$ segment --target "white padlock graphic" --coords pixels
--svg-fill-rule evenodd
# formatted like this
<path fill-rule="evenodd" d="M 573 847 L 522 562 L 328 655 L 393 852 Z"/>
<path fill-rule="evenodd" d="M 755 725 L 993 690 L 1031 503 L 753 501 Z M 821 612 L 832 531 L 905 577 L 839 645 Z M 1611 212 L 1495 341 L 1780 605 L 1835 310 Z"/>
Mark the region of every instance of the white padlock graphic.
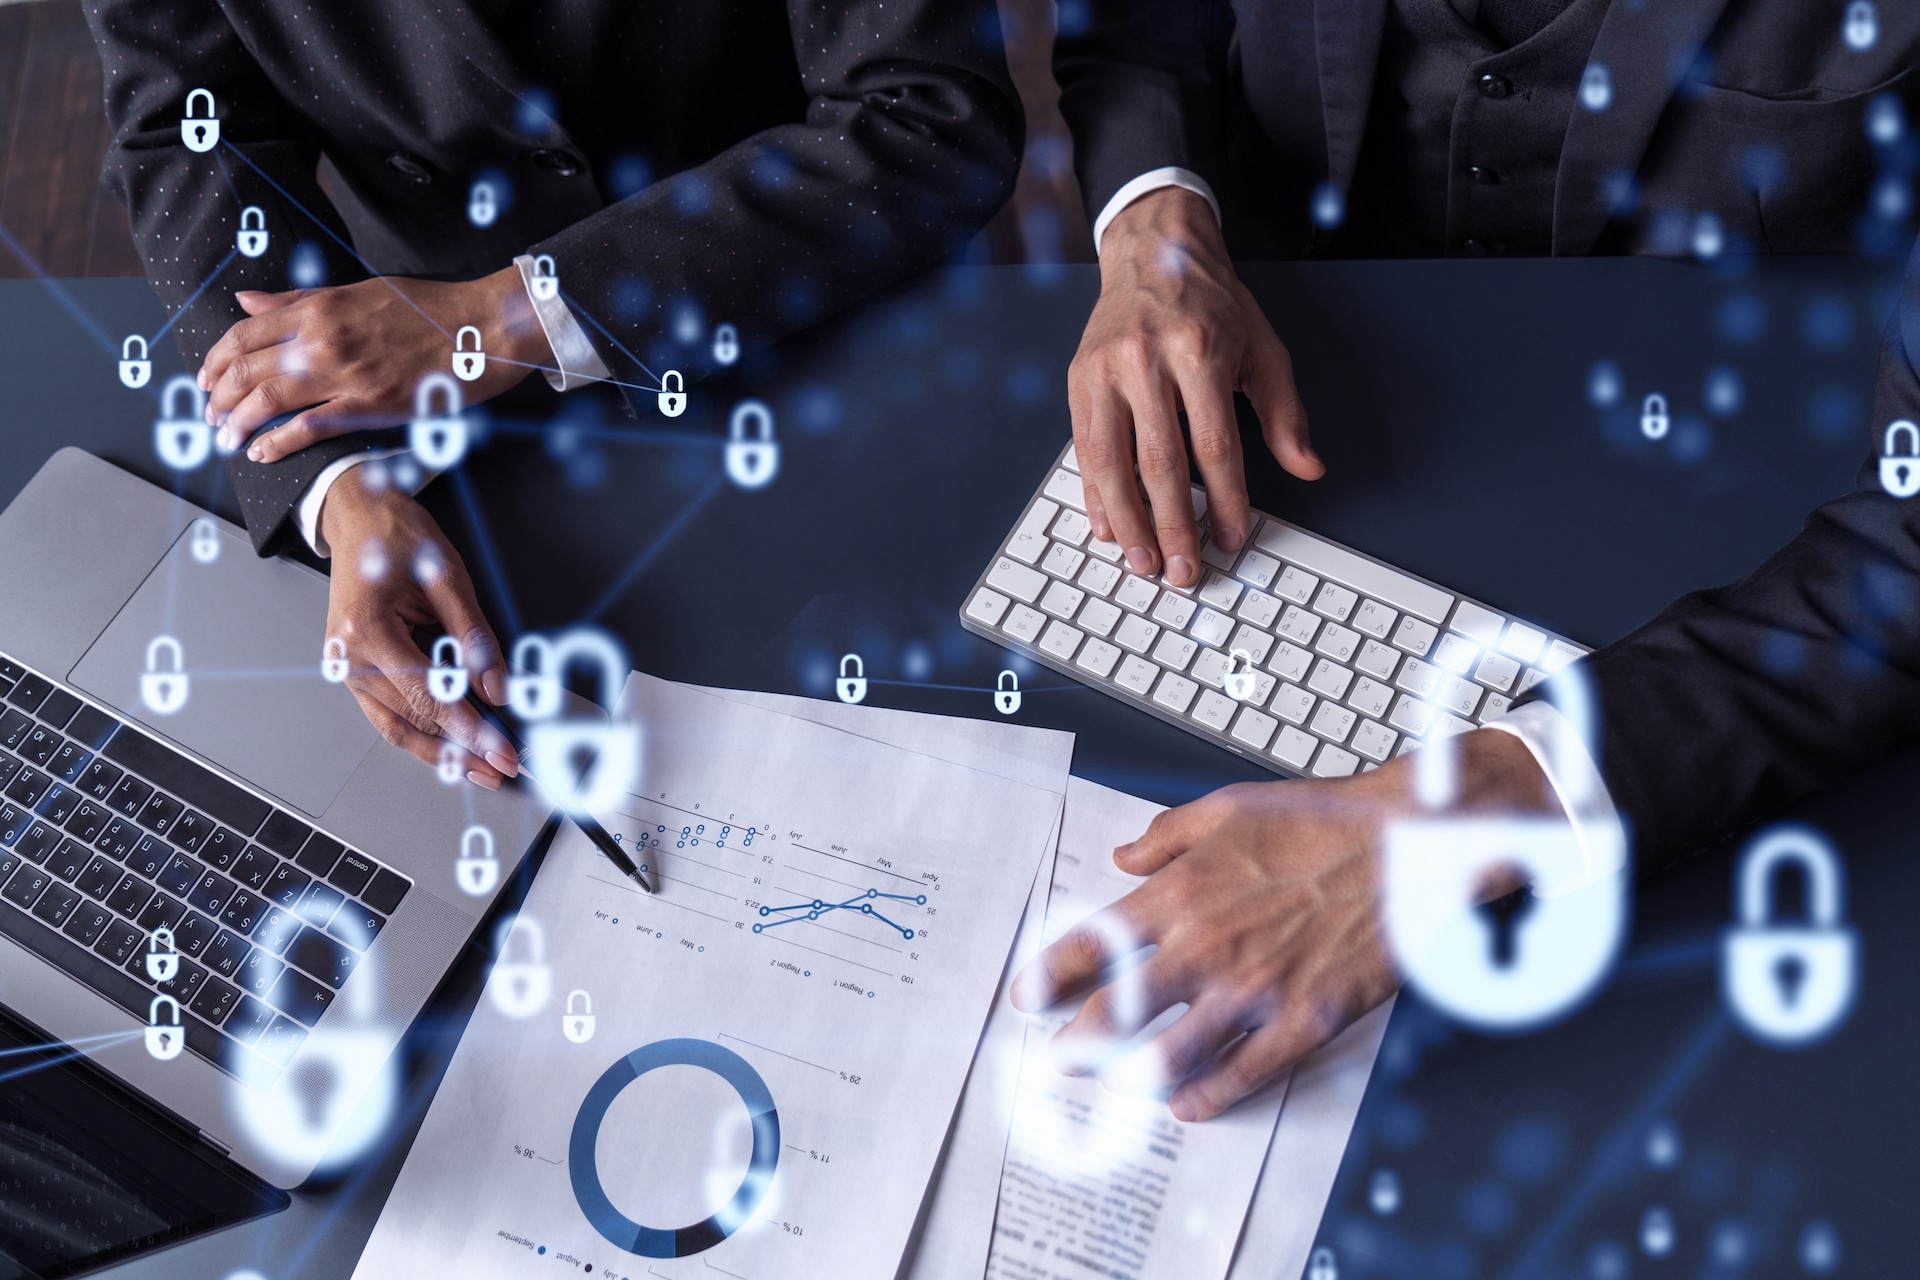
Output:
<path fill-rule="evenodd" d="M 1908 498 L 1920 491 L 1920 427 L 1910 420 L 1900 419 L 1888 425 L 1883 438 L 1883 453 L 1879 461 L 1879 479 L 1884 491 L 1895 497 Z M 1903 436 L 1909 441 L 1908 452 L 1896 452 L 1898 440 Z"/>
<path fill-rule="evenodd" d="M 205 419 L 206 398 L 191 375 L 178 374 L 170 378 L 162 391 L 160 416 L 153 425 L 155 451 L 161 461 L 175 470 L 186 471 L 200 466 L 210 456 L 213 431 Z M 187 414 L 181 413 L 177 404 L 181 396 L 185 396 L 192 411 Z"/>
<path fill-rule="evenodd" d="M 350 668 L 345 641 L 339 636 L 328 636 L 323 644 L 323 655 L 321 663 L 321 672 L 324 679 L 331 683 L 339 684 L 346 680 L 350 672 Z"/>
<path fill-rule="evenodd" d="M 544 931 L 536 920 L 524 915 L 517 915 L 501 922 L 495 932 L 495 950 L 497 958 L 489 976 L 488 991 L 497 1008 L 508 1016 L 523 1018 L 537 1014 L 548 1002 L 551 986 L 551 972 L 545 961 Z M 514 934 L 525 935 L 526 957 L 518 960 L 511 958 Z"/>
<path fill-rule="evenodd" d="M 464 777 L 462 749 L 452 742 L 441 742 L 436 767 L 436 776 L 442 784 L 451 786 L 460 783 Z"/>
<path fill-rule="evenodd" d="M 1224 680 L 1225 690 L 1229 697 L 1242 702 L 1252 701 L 1256 697 L 1259 681 L 1251 653 L 1244 649 L 1234 649 L 1230 657 L 1230 669 Z M 1243 661 L 1244 667 L 1236 666 Z"/>
<path fill-rule="evenodd" d="M 185 1046 L 184 1029 L 181 1024 L 181 1011 L 177 1000 L 167 995 L 155 995 L 150 1003 L 150 1018 L 145 1033 L 146 1048 L 153 1058 L 165 1061 L 177 1058 Z M 169 1011 L 169 1021 L 161 1022 L 162 1009 Z"/>
<path fill-rule="evenodd" d="M 487 181 L 478 181 L 470 188 L 469 201 L 467 211 L 470 222 L 476 227 L 484 228 L 492 225 L 498 214 L 498 207 L 493 187 Z"/>
<path fill-rule="evenodd" d="M 150 979 L 156 983 L 170 981 L 177 975 L 180 959 L 171 929 L 163 926 L 154 930 L 149 940 L 148 950 L 144 960 L 144 967 Z"/>
<path fill-rule="evenodd" d="M 1574 828 L 1568 822 L 1542 818 L 1404 819 L 1385 828 L 1382 908 L 1383 934 L 1398 968 L 1429 1002 L 1457 1019 L 1491 1031 L 1532 1027 L 1564 1014 L 1597 989 L 1617 954 L 1627 917 L 1627 872 L 1623 866 L 1593 867 Z M 1490 878 L 1503 871 L 1516 873 L 1527 890 L 1491 903 L 1483 901 Z"/>
<path fill-rule="evenodd" d="M 736 361 L 740 353 L 737 332 L 732 324 L 722 323 L 716 327 L 713 341 L 712 352 L 715 361 L 722 366 L 728 366 Z"/>
<path fill-rule="evenodd" d="M 138 335 L 130 335 L 123 341 L 122 356 L 118 366 L 120 379 L 125 386 L 135 389 L 145 386 L 150 379 L 152 367 L 146 340 Z M 138 354 L 134 354 L 136 347 Z"/>
<path fill-rule="evenodd" d="M 578 626 L 552 642 L 552 675 L 563 683 L 568 667 L 577 660 L 598 673 L 598 702 L 610 717 L 556 715 L 530 726 L 528 740 L 537 778 L 557 805 L 576 816 L 609 811 L 625 800 L 631 788 L 637 786 L 640 763 L 640 727 L 618 713 L 618 699 L 628 665 L 614 641 L 602 631 Z"/>
<path fill-rule="evenodd" d="M 1326 1246 L 1319 1246 L 1312 1252 L 1308 1267 L 1306 1280 L 1338 1280 L 1338 1269 L 1332 1249 Z"/>
<path fill-rule="evenodd" d="M 847 654 L 840 660 L 839 675 L 836 685 L 836 694 L 843 703 L 858 704 L 865 698 L 867 689 L 863 660 L 856 654 Z M 848 673 L 849 663 L 853 668 L 853 675 Z"/>
<path fill-rule="evenodd" d="M 570 1041 L 581 1044 L 588 1042 L 594 1034 L 596 1021 L 591 1009 L 590 995 L 584 989 L 574 989 L 567 997 L 566 1012 L 563 1018 L 563 1032 Z M 576 1013 L 574 1007 L 576 997 L 580 1000 L 582 1007 L 580 1012 Z"/>
<path fill-rule="evenodd" d="M 511 672 L 508 678 L 508 696 L 510 709 L 524 721 L 545 720 L 559 711 L 562 690 L 554 662 L 553 646 L 545 637 L 530 634 L 517 639 L 511 654 Z"/>
<path fill-rule="evenodd" d="M 486 367 L 486 360 L 481 332 L 476 326 L 466 325 L 456 330 L 454 351 L 451 358 L 453 373 L 463 381 L 475 381 L 483 375 Z M 473 347 L 470 352 L 464 347 L 467 334 L 472 334 Z"/>
<path fill-rule="evenodd" d="M 1004 715 L 1013 715 L 1020 709 L 1022 698 L 1017 673 L 1011 670 L 1004 670 L 997 676 L 994 697 L 994 704 L 997 711 Z"/>
<path fill-rule="evenodd" d="M 265 253 L 269 244 L 269 234 L 266 228 L 264 211 L 256 206 L 248 206 L 242 210 L 236 241 L 237 250 L 246 257 L 257 258 Z"/>
<path fill-rule="evenodd" d="M 431 666 L 427 673 L 427 685 L 430 695 L 441 704 L 451 704 L 463 698 L 468 690 L 468 674 L 464 664 L 463 646 L 455 637 L 444 635 L 435 640 L 431 652 Z"/>
<path fill-rule="evenodd" d="M 146 648 L 145 669 L 140 678 L 140 690 L 143 702 L 155 714 L 170 715 L 180 710 L 186 703 L 189 691 L 189 678 L 184 668 L 183 651 L 179 641 L 170 635 L 161 635 L 153 638 Z M 159 664 L 162 653 L 171 654 L 171 669 L 163 670 Z"/>
<path fill-rule="evenodd" d="M 1781 1046 L 1802 1046 L 1825 1037 L 1842 1022 L 1852 1006 L 1857 986 L 1857 937 L 1843 922 L 1843 887 L 1841 862 L 1826 841 L 1809 828 L 1783 824 L 1760 833 L 1743 854 L 1736 889 L 1737 923 L 1725 934 L 1722 969 L 1723 990 L 1732 1012 L 1753 1035 Z M 1806 886 L 1806 923 L 1772 920 L 1773 874 L 1787 861 L 1800 865 Z"/>
<path fill-rule="evenodd" d="M 190 552 L 195 561 L 201 564 L 212 564 L 218 560 L 221 547 L 219 531 L 211 519 L 202 516 L 193 521 L 190 530 L 188 543 Z"/>
<path fill-rule="evenodd" d="M 557 269 L 554 259 L 549 255 L 542 254 L 534 258 L 530 283 L 530 292 L 535 299 L 545 301 L 554 299 L 558 293 Z"/>
<path fill-rule="evenodd" d="M 499 882 L 499 869 L 493 833 L 483 825 L 476 823 L 468 827 L 463 833 L 455 867 L 456 881 L 463 892 L 476 897 L 490 893 Z"/>
<path fill-rule="evenodd" d="M 215 116 L 215 102 L 210 90 L 197 88 L 187 94 L 185 113 L 180 125 L 182 141 L 189 150 L 200 153 L 210 151 L 218 142 L 220 134 L 220 122 Z M 205 115 L 197 118 L 194 112 L 196 100 L 204 98 L 206 106 Z"/>
<path fill-rule="evenodd" d="M 1612 102 L 1613 90 L 1610 72 L 1606 65 L 1597 62 L 1588 64 L 1583 72 L 1579 85 L 1578 94 L 1581 104 L 1592 113 L 1605 110 Z"/>
<path fill-rule="evenodd" d="M 740 488 L 750 490 L 762 488 L 776 477 L 780 462 L 780 447 L 776 439 L 772 411 L 764 402 L 750 399 L 742 402 L 733 409 L 729 422 L 729 436 L 724 455 L 725 468 L 730 479 Z"/>
<path fill-rule="evenodd" d="M 409 423 L 408 445 L 422 465 L 437 471 L 444 471 L 458 465 L 463 458 L 468 446 L 467 424 L 462 412 L 463 397 L 458 384 L 441 372 L 435 371 L 424 375 L 416 385 L 413 416 Z M 444 399 L 445 411 L 436 415 L 433 411 L 433 398 L 437 391 Z"/>
<path fill-rule="evenodd" d="M 687 399 L 684 389 L 684 379 L 679 371 L 669 370 L 661 375 L 661 388 L 657 395 L 657 402 L 660 413 L 668 417 L 676 417 L 682 414 L 687 406 Z"/>
<path fill-rule="evenodd" d="M 1670 423 L 1667 401 L 1661 393 L 1651 393 L 1645 397 L 1640 422 L 1642 434 L 1649 440 L 1659 440 L 1668 434 Z"/>
<path fill-rule="evenodd" d="M 1860 53 L 1870 49 L 1877 43 L 1879 33 L 1877 13 L 1872 0 L 1853 0 L 1846 8 L 1843 23 L 1843 39 L 1850 49 Z"/>

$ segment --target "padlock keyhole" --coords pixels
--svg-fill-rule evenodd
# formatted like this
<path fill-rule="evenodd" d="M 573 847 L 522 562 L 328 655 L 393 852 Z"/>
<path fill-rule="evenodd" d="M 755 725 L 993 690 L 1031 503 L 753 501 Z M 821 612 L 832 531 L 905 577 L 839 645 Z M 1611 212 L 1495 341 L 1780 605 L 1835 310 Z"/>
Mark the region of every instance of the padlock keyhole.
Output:
<path fill-rule="evenodd" d="M 205 141 L 205 126 L 201 126 L 195 126 L 195 137 L 196 141 Z"/>
<path fill-rule="evenodd" d="M 1797 1003 L 1798 994 L 1807 977 L 1807 967 L 1803 959 L 1797 955 L 1788 954 L 1782 956 L 1775 964 L 1773 970 L 1775 979 L 1780 988 L 1784 1006 L 1791 1007 Z"/>
<path fill-rule="evenodd" d="M 327 1111 L 336 1083 L 334 1068 L 322 1060 L 310 1058 L 301 1065 L 294 1083 L 296 1091 L 303 1102 L 308 1126 L 318 1131 L 325 1126 Z"/>
<path fill-rule="evenodd" d="M 597 759 L 598 751 L 590 745 L 583 744 L 573 749 L 568 758 L 568 763 L 576 780 L 576 787 L 583 791 L 588 788 L 588 780 Z"/>
<path fill-rule="evenodd" d="M 1477 904 L 1473 909 L 1485 919 L 1489 933 L 1490 957 L 1495 968 L 1504 969 L 1513 967 L 1517 958 L 1517 929 L 1522 920 L 1533 912 L 1537 904 L 1528 885 L 1524 885 L 1498 898 Z"/>

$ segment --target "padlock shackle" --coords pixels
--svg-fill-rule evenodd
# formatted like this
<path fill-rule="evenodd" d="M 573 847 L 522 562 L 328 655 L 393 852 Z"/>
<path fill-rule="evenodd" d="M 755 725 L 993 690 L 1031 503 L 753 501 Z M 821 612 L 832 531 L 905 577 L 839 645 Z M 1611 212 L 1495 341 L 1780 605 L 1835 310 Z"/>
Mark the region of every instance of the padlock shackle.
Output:
<path fill-rule="evenodd" d="M 756 423 L 760 426 L 755 438 L 760 442 L 774 443 L 774 419 L 771 409 L 764 402 L 754 399 L 741 401 L 732 411 L 729 421 L 729 439 L 736 442 L 743 441 L 749 423 Z"/>
<path fill-rule="evenodd" d="M 463 398 L 458 383 L 449 373 L 434 371 L 423 376 L 416 385 L 414 401 L 414 420 L 426 420 L 433 416 L 430 412 L 430 405 L 433 392 L 437 390 L 443 392 L 446 400 L 446 412 L 440 416 L 450 418 L 458 416 L 463 409 Z"/>
<path fill-rule="evenodd" d="M 186 97 L 185 104 L 185 118 L 191 120 L 201 118 L 194 115 L 193 104 L 197 98 L 204 97 L 207 104 L 205 119 L 212 119 L 215 114 L 215 100 L 210 91 L 204 88 L 197 88 L 190 91 Z"/>
<path fill-rule="evenodd" d="M 463 647 L 458 639 L 449 635 L 443 635 L 435 640 L 431 650 L 431 662 L 434 667 L 459 667 L 464 665 Z M 450 658 L 443 663 L 441 656 L 444 645 L 450 652 Z"/>
<path fill-rule="evenodd" d="M 140 335 L 130 335 L 123 341 L 122 352 L 122 359 L 131 360 L 135 359 L 144 360 L 149 358 L 148 342 Z M 129 354 L 129 346 L 137 343 L 141 352 L 137 358 Z"/>
<path fill-rule="evenodd" d="M 684 379 L 682 374 L 675 370 L 667 370 L 661 376 L 661 383 L 660 394 L 684 394 Z M 670 388 L 669 379 L 674 384 Z"/>
<path fill-rule="evenodd" d="M 850 653 L 843 656 L 839 665 L 839 678 L 864 678 L 864 663 L 859 655 Z M 850 661 L 856 666 L 853 675 L 849 676 L 846 668 Z"/>
<path fill-rule="evenodd" d="M 485 860 L 494 860 L 496 845 L 491 829 L 481 824 L 476 823 L 471 825 L 462 833 L 459 858 L 469 861 L 475 857 L 470 851 L 470 847 L 476 836 L 484 847 L 484 853 L 476 856 Z"/>
<path fill-rule="evenodd" d="M 483 338 L 480 330 L 477 326 L 469 325 L 463 325 L 456 331 L 455 340 L 455 352 L 465 351 L 462 344 L 465 336 L 469 333 L 473 334 L 475 340 L 474 353 L 479 353 L 483 351 Z"/>
<path fill-rule="evenodd" d="M 264 210 L 257 206 L 248 206 L 242 210 L 240 218 L 240 229 L 245 230 L 266 230 Z M 252 228 L 248 228 L 248 218 L 249 214 L 258 220 L 259 226 Z"/>
<path fill-rule="evenodd" d="M 1920 427 L 1910 420 L 1901 419 L 1893 422 L 1887 427 L 1883 436 L 1883 455 L 1887 457 L 1910 457 L 1920 462 Z M 1911 438 L 1913 446 L 1908 454 L 1894 454 L 1894 443 L 1896 433 L 1904 432 Z"/>
<path fill-rule="evenodd" d="M 996 680 L 996 692 L 1007 691 L 1018 691 L 1018 680 L 1017 673 L 1009 669 L 1001 672 Z M 1004 683 L 1009 680 L 1013 681 L 1010 687 Z"/>
<path fill-rule="evenodd" d="M 496 964 L 504 962 L 507 956 L 512 935 L 523 927 L 529 935 L 529 945 L 532 950 L 530 962 L 545 963 L 544 930 L 536 919 L 517 913 L 501 922 L 496 929 L 495 940 Z"/>
<path fill-rule="evenodd" d="M 184 658 L 182 646 L 177 639 L 169 635 L 159 635 L 151 639 L 146 649 L 146 672 L 159 674 L 156 664 L 158 653 L 163 650 L 170 650 L 173 658 L 172 673 L 178 673 L 184 671 Z"/>
<path fill-rule="evenodd" d="M 538 276 L 545 276 L 551 278 L 557 278 L 557 267 L 552 255 L 542 254 L 536 256 L 533 261 L 533 275 Z M 543 263 L 545 267 L 545 271 L 540 270 Z"/>
<path fill-rule="evenodd" d="M 172 951 L 177 950 L 171 930 L 165 926 L 161 926 L 152 931 L 149 941 L 149 953 L 153 952 L 155 947 L 164 939 L 167 950 Z"/>
<path fill-rule="evenodd" d="M 344 660 L 348 657 L 346 646 L 343 638 L 336 636 L 328 636 L 323 644 L 323 658 Z M 337 656 L 333 651 L 338 648 Z"/>
<path fill-rule="evenodd" d="M 1662 393 L 1654 392 L 1648 394 L 1643 401 L 1643 416 L 1668 416 L 1668 405 L 1665 397 Z"/>
<path fill-rule="evenodd" d="M 580 1012 L 585 1015 L 592 1015 L 590 994 L 583 989 L 575 989 L 569 992 L 566 1002 L 566 1013 L 571 1016 L 574 1012 L 573 1007 L 574 997 L 579 996 L 585 1006 Z"/>
<path fill-rule="evenodd" d="M 1253 671 L 1256 665 L 1249 650 L 1236 648 L 1230 652 L 1230 662 L 1229 673 L 1236 673 L 1232 663 L 1232 659 L 1244 659 L 1246 664 L 1246 671 Z"/>
<path fill-rule="evenodd" d="M 531 675 L 555 675 L 553 645 L 543 635 L 529 634 L 521 637 L 516 641 L 511 652 L 511 665 L 519 673 Z M 537 655 L 541 659 L 537 668 L 529 659 Z"/>
<path fill-rule="evenodd" d="M 627 664 L 617 643 L 606 633 L 590 626 L 578 626 L 563 634 L 552 646 L 550 675 L 564 683 L 568 667 L 579 658 L 598 668 L 599 676 L 599 703 L 611 715 L 616 712 L 620 689 L 625 679 Z"/>
<path fill-rule="evenodd" d="M 1813 829 L 1788 823 L 1761 833 L 1743 855 L 1739 875 L 1739 923 L 1745 927 L 1761 927 L 1770 924 L 1773 874 L 1783 861 L 1796 861 L 1802 866 L 1807 884 L 1808 924 L 1815 928 L 1834 928 L 1840 924 L 1842 913 L 1842 873 L 1838 859 L 1826 841 Z"/>
<path fill-rule="evenodd" d="M 177 1027 L 181 1025 L 180 1006 L 174 997 L 162 994 L 154 996 L 150 1004 L 149 1026 L 160 1026 L 159 1016 L 160 1010 L 163 1004 L 171 1008 L 172 1014 L 171 1025 Z"/>
<path fill-rule="evenodd" d="M 198 426 L 205 426 L 204 418 L 206 399 L 193 376 L 181 372 L 169 378 L 161 393 L 161 411 L 163 421 L 189 421 Z M 178 412 L 175 403 L 177 395 L 183 393 L 187 395 L 194 410 L 190 418 Z"/>

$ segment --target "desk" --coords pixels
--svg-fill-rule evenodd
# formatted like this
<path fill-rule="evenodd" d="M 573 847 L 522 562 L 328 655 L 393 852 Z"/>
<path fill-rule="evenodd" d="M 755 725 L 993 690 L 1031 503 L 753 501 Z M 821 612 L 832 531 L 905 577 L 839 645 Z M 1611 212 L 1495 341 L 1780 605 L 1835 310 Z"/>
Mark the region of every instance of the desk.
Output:
<path fill-rule="evenodd" d="M 1866 452 L 1875 347 L 1897 268 L 1864 260 L 1763 262 L 1748 269 L 1600 260 L 1301 264 L 1251 268 L 1247 278 L 1290 347 L 1329 477 L 1306 486 L 1259 458 L 1249 466 L 1256 504 L 1591 644 L 1615 639 L 1682 591 L 1733 579 L 1794 533 L 1808 508 L 1845 490 Z M 456 483 L 431 495 L 502 631 L 556 627 L 595 609 L 642 669 L 681 680 L 828 696 L 834 659 L 861 652 L 878 705 L 983 716 L 1003 654 L 961 630 L 955 616 L 964 593 L 1065 437 L 1064 371 L 1098 286 L 1094 269 L 961 269 L 926 278 L 775 352 L 751 353 L 721 387 L 698 388 L 686 417 L 630 424 L 570 401 L 555 432 L 502 421 Z M 1862 998 L 1845 1031 L 1824 1047 L 1792 1054 L 1750 1045 L 1719 1013 L 1717 936 L 1730 914 L 1730 864 L 1723 848 L 1641 889 L 1629 952 L 1603 996 L 1556 1029 L 1510 1040 L 1467 1035 L 1403 999 L 1321 1230 L 1350 1277 L 1703 1273 L 1712 1248 L 1768 1274 L 1799 1273 L 1792 1252 L 1808 1219 L 1835 1225 L 1850 1275 L 1911 1258 L 1920 1110 L 1906 1086 L 1920 1036 L 1910 992 L 1920 946 L 1906 920 L 1920 873 L 1901 836 L 1920 823 L 1920 759 L 1908 756 L 1800 809 L 1848 858 L 1851 917 L 1865 938 Z M 10 498 L 57 445 L 74 443 L 166 484 L 150 447 L 151 393 L 125 391 L 79 313 L 108 338 L 159 328 L 159 309 L 140 281 L 0 282 L 0 502 Z M 215 1276 L 248 1264 L 276 1279 L 347 1276 L 403 1157 L 405 1136 L 390 1155 L 344 1186 L 298 1194 L 289 1212 L 117 1268 L 115 1276 Z M 1075 772 L 1170 804 L 1261 772 L 1168 726 L 1038 671 L 1021 718 L 1080 733 Z M 747 393 L 775 406 L 784 455 L 780 478 L 759 494 L 734 491 L 719 467 L 726 408 Z M 416 1030 L 410 1049 L 416 1119 L 478 993 L 484 958 L 473 948 Z M 1602 357 L 1620 365 L 1630 400 L 1659 389 L 1676 415 L 1668 445 L 1645 444 L 1628 408 L 1604 414 L 1586 401 L 1587 370 Z M 1639 1256 L 1639 1221 L 1656 1203 L 1672 1211 L 1678 1243 L 1664 1264 Z M 1702 412 L 1704 379 L 1720 364 L 1738 370 L 1745 404 L 1724 420 Z M 1681 1136 L 1678 1166 L 1653 1170 L 1642 1157 L 1647 1126 L 1662 1118 Z M 186 492 L 232 517 L 232 494 L 209 469 Z M 1401 1190 L 1391 1214 L 1372 1203 L 1385 1169 Z M 1628 1250 L 1629 1271 L 1607 1270 L 1608 1249 Z M 153 387 L 178 358 L 160 348 Z"/>

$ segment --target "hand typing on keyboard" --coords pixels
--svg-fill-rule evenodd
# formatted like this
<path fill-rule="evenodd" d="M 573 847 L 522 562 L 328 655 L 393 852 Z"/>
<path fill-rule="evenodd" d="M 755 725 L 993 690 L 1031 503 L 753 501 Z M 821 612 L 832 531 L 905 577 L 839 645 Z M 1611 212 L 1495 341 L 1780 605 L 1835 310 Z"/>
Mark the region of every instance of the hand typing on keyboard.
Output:
<path fill-rule="evenodd" d="M 1408 757 L 1354 777 L 1235 785 L 1158 816 L 1139 839 L 1114 851 L 1116 866 L 1148 881 L 1056 942 L 1017 976 L 1011 999 L 1031 1013 L 1092 993 L 1055 1040 L 1061 1062 L 1096 1063 L 1171 1006 L 1190 1007 L 1142 1050 L 1155 1082 L 1171 1088 L 1170 1110 L 1182 1121 L 1211 1119 L 1326 1042 L 1389 995 L 1397 985 L 1378 926 L 1378 845 L 1385 822 L 1422 811 L 1414 796 Z M 1460 798 L 1451 812 L 1561 812 L 1527 746 L 1511 734 L 1481 730 L 1452 739 L 1459 749 Z M 1120 939 L 1159 950 L 1117 979 L 1110 976 L 1128 953 Z M 1518 886 L 1493 882 L 1482 890 L 1489 901 Z"/>
<path fill-rule="evenodd" d="M 1236 389 L 1248 396 L 1262 424 L 1266 443 L 1286 470 L 1302 479 L 1317 479 L 1326 470 L 1310 444 L 1306 414 L 1292 378 L 1290 356 L 1250 294 L 1236 277 L 1211 209 L 1199 195 L 1168 186 L 1128 204 L 1106 228 L 1100 247 L 1102 290 L 1069 371 L 1069 398 L 1075 444 L 1086 484 L 1086 509 L 1095 539 L 1119 543 L 1134 573 L 1145 577 L 1162 571 L 1173 586 L 1190 587 L 1201 577 L 1200 538 L 1188 497 L 1190 484 L 1178 413 L 1185 410 L 1218 544 L 1236 552 L 1250 534 L 1251 521 L 1233 401 Z M 1151 519 L 1140 499 L 1140 482 L 1152 507 Z"/>
<path fill-rule="evenodd" d="M 498 642 L 479 607 L 465 566 L 430 514 L 407 494 L 385 487 L 375 491 L 361 481 L 371 469 L 360 466 L 329 489 L 319 520 L 333 557 L 327 634 L 344 639 L 351 666 L 347 684 L 371 722 L 387 741 L 435 765 L 444 739 L 466 750 L 465 775 L 478 785 L 497 790 L 504 778 L 518 776 L 517 760 L 505 739 L 462 701 L 442 705 L 428 693 L 424 673 L 430 661 L 412 640 L 411 628 L 437 623 L 460 642 L 473 688 L 494 706 L 506 703 L 506 671 Z"/>

